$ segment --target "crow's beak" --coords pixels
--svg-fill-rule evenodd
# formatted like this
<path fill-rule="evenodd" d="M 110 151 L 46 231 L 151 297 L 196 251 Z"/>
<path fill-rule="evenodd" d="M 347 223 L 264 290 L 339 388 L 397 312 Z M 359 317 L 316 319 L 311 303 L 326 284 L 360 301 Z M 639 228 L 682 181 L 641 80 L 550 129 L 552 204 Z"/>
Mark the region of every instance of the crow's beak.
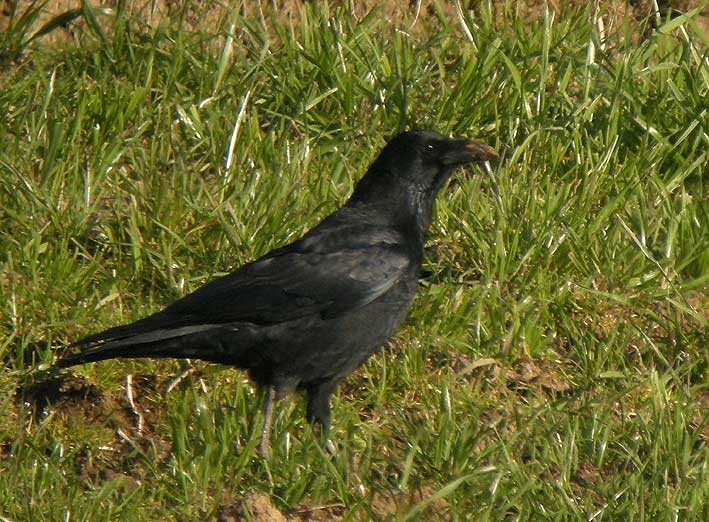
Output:
<path fill-rule="evenodd" d="M 497 152 L 491 147 L 484 143 L 478 141 L 466 139 L 459 140 L 451 140 L 449 146 L 441 158 L 444 165 L 458 165 L 473 162 L 482 162 L 494 159 L 498 157 Z"/>

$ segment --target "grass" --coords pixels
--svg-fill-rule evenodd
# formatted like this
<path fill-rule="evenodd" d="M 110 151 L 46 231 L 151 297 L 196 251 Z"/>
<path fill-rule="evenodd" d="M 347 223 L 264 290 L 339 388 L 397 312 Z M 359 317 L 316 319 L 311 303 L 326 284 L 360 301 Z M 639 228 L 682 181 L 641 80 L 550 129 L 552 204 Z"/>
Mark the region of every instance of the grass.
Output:
<path fill-rule="evenodd" d="M 292 18 L 242 16 L 235 11 L 205 32 L 186 31 L 183 12 L 151 29 L 118 7 L 102 30 L 86 4 L 87 29 L 76 43 L 47 49 L 28 34 L 34 11 L 1 43 L 0 114 L 0 392 L 0 521 L 235 520 L 252 492 L 261 492 L 292 521 L 309 514 L 326 520 L 703 520 L 709 519 L 709 374 L 707 324 L 709 273 L 709 207 L 706 184 L 709 167 L 709 75 L 707 41 L 688 16 L 662 18 L 654 31 L 625 22 L 602 34 L 590 8 L 524 20 L 508 6 L 503 24 L 487 10 L 457 14 L 441 3 L 427 20 L 403 19 L 395 29 L 378 11 L 356 18 L 347 7 L 307 5 Z M 497 166 L 459 176 L 439 198 L 430 238 L 428 269 L 405 327 L 386 349 L 343 383 L 334 404 L 333 438 L 340 452 L 329 458 L 304 423 L 302 400 L 282 400 L 277 409 L 272 462 L 255 457 L 260 402 L 240 372 L 202 363 L 168 392 L 165 387 L 188 366 L 178 361 L 112 361 L 73 369 L 48 388 L 42 388 L 43 368 L 73 338 L 150 313 L 208 280 L 295 238 L 342 203 L 388 136 L 412 126 L 477 137 L 504 151 Z M 132 375 L 135 409 L 125 395 L 126 374 Z"/>

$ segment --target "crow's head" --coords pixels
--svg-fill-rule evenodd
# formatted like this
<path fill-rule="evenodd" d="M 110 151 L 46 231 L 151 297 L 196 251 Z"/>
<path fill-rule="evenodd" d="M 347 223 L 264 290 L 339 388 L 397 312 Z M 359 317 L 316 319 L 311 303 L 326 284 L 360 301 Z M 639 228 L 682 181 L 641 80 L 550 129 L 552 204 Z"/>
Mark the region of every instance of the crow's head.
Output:
<path fill-rule="evenodd" d="M 393 212 L 403 213 L 407 209 L 421 217 L 426 227 L 433 201 L 438 191 L 449 178 L 456 167 L 467 163 L 482 162 L 496 158 L 496 152 L 486 144 L 468 139 L 452 139 L 431 131 L 409 131 L 398 135 L 391 139 L 357 185 L 350 201 L 354 203 L 368 202 L 390 204 Z"/>
<path fill-rule="evenodd" d="M 493 149 L 484 143 L 467 139 L 452 139 L 431 131 L 409 131 L 397 135 L 389 141 L 356 188 L 355 192 L 392 188 L 403 184 L 424 192 L 435 194 L 450 176 L 454 168 L 467 163 L 482 162 L 496 158 L 497 154 Z"/>

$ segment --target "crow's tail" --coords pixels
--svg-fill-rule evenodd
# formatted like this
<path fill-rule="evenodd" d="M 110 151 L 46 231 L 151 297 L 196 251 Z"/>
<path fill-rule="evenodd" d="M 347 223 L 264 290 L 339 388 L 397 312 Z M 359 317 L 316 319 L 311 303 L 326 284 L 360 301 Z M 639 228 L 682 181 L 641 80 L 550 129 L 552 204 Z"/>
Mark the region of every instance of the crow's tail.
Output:
<path fill-rule="evenodd" d="M 223 325 L 195 325 L 169 329 L 162 329 L 111 340 L 94 342 L 90 337 L 88 342 L 80 341 L 71 346 L 83 345 L 87 346 L 79 351 L 62 356 L 56 364 L 57 368 L 65 368 L 81 364 L 116 358 L 197 358 L 218 362 L 236 357 L 234 353 L 225 353 L 222 344 L 218 342 Z"/>
<path fill-rule="evenodd" d="M 110 346 L 113 343 L 107 343 L 100 345 L 91 347 L 76 353 L 71 353 L 63 356 L 57 361 L 55 366 L 59 368 L 65 368 L 82 364 L 116 358 L 131 358 L 170 357 L 181 358 L 177 353 L 168 353 L 167 347 L 139 345 L 128 345 L 117 347 Z M 184 358 L 189 356 L 185 355 Z"/>

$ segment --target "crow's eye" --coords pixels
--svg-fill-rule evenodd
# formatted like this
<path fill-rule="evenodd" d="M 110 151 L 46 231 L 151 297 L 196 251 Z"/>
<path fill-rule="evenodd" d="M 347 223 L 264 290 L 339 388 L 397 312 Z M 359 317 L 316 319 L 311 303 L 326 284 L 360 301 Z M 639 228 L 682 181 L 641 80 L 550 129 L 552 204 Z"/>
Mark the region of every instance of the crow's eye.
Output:
<path fill-rule="evenodd" d="M 434 145 L 430 144 L 426 145 L 426 151 L 431 153 L 435 151 L 435 149 Z"/>

